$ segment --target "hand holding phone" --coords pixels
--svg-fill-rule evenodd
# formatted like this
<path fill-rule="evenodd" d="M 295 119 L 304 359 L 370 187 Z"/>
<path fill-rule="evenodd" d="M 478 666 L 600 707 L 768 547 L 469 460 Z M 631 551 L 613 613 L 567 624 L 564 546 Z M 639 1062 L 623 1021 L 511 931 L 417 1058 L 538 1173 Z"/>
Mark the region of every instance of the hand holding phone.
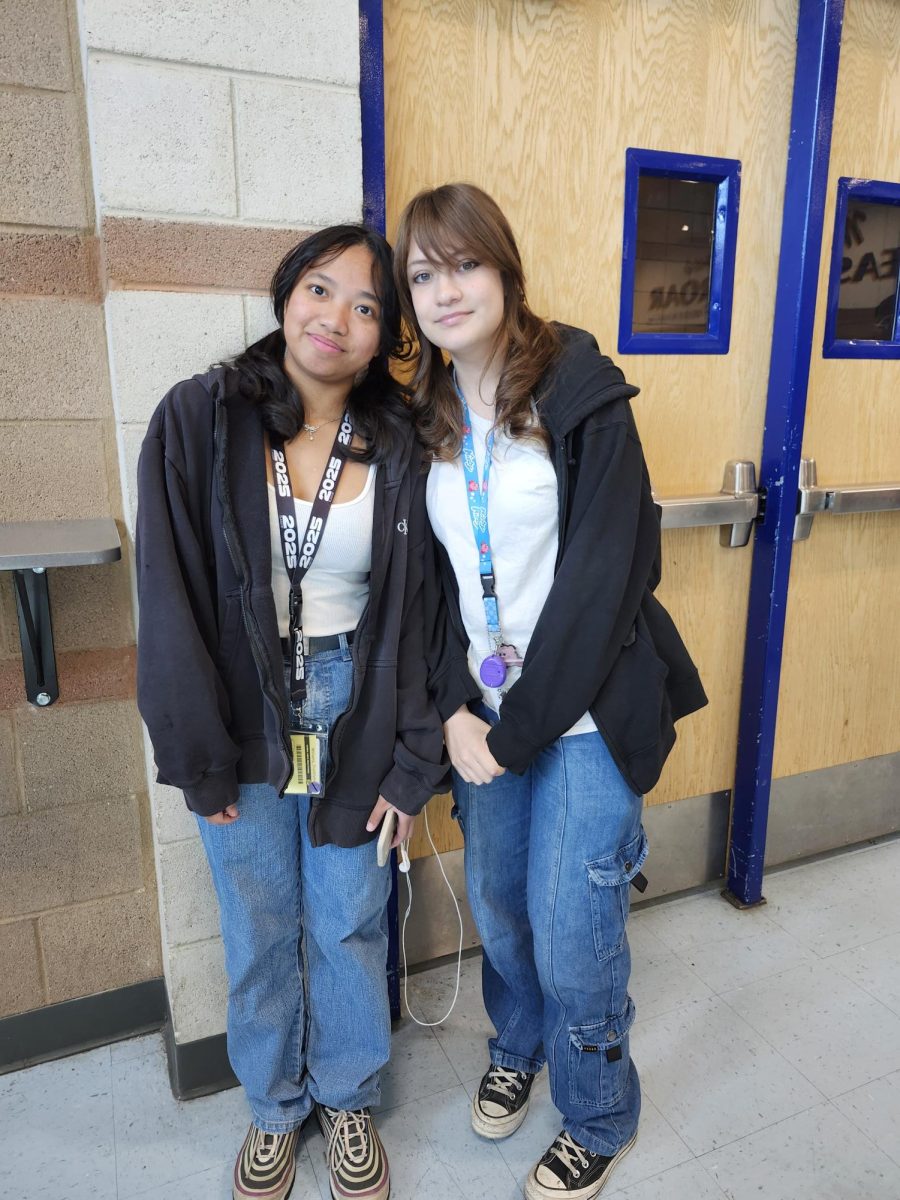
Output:
<path fill-rule="evenodd" d="M 397 824 L 397 813 L 392 809 L 388 809 L 383 818 L 377 845 L 377 862 L 380 867 L 384 867 L 389 859 L 391 845 L 395 835 Z"/>

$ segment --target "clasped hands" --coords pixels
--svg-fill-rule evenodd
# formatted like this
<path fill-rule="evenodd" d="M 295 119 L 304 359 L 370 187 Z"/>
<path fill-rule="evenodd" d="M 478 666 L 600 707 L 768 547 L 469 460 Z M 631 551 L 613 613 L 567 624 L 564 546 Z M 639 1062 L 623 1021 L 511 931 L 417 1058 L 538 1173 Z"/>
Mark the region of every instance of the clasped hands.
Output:
<path fill-rule="evenodd" d="M 504 774 L 505 770 L 492 755 L 486 740 L 491 726 L 462 705 L 444 724 L 444 736 L 449 756 L 454 767 L 465 782 L 483 785 Z M 397 815 L 397 827 L 391 846 L 395 848 L 412 834 L 415 818 L 395 808 Z M 367 821 L 367 831 L 372 832 L 380 825 L 387 811 L 394 807 L 380 795 Z M 237 804 L 231 803 L 221 812 L 204 818 L 213 825 L 227 825 L 233 823 L 239 816 Z"/>

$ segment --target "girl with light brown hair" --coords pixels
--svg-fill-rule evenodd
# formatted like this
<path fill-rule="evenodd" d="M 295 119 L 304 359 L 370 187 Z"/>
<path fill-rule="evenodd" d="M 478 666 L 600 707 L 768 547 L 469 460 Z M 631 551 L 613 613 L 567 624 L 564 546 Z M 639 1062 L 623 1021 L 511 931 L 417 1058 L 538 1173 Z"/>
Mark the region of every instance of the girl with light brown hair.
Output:
<path fill-rule="evenodd" d="M 630 957 L 625 930 L 631 885 L 642 886 L 647 845 L 641 822 L 642 795 L 655 784 L 675 737 L 674 721 L 707 703 L 695 666 L 654 591 L 659 580 L 659 521 L 629 400 L 638 393 L 586 332 L 540 319 L 528 306 L 522 263 L 510 225 L 493 199 L 471 184 L 451 184 L 420 193 L 405 207 L 396 238 L 394 268 L 405 319 L 418 344 L 412 388 L 419 434 L 432 458 L 425 499 L 434 536 L 431 581 L 429 676 L 453 765 L 454 810 L 464 834 L 468 895 L 484 948 L 482 993 L 497 1034 L 488 1043 L 490 1063 L 472 1102 L 472 1127 L 487 1139 L 509 1137 L 525 1119 L 534 1078 L 547 1063 L 552 1097 L 563 1128 L 530 1171 L 525 1190 L 530 1200 L 596 1197 L 636 1138 L 641 1090 L 628 1045 L 635 1010 L 628 993 Z"/>

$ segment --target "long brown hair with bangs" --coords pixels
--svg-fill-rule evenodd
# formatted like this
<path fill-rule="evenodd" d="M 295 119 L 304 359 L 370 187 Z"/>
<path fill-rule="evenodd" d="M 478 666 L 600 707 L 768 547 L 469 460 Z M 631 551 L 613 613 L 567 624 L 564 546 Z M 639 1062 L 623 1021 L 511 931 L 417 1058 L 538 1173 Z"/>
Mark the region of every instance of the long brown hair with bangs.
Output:
<path fill-rule="evenodd" d="M 441 350 L 424 337 L 415 315 L 407 269 L 410 248 L 415 243 L 433 263 L 451 267 L 469 258 L 499 270 L 504 288 L 504 318 L 497 332 L 492 358 L 501 352 L 505 359 L 496 392 L 495 425 L 512 437 L 538 437 L 548 443 L 546 432 L 534 422 L 534 405 L 540 405 L 539 383 L 560 350 L 560 339 L 552 326 L 530 310 L 526 299 L 524 270 L 512 229 L 496 202 L 480 188 L 468 183 L 453 183 L 420 192 L 407 205 L 399 221 L 394 253 L 394 274 L 404 319 L 414 335 L 419 349 L 411 382 L 412 404 L 421 440 L 437 460 L 452 460 L 460 454 L 463 416 L 448 366 Z"/>

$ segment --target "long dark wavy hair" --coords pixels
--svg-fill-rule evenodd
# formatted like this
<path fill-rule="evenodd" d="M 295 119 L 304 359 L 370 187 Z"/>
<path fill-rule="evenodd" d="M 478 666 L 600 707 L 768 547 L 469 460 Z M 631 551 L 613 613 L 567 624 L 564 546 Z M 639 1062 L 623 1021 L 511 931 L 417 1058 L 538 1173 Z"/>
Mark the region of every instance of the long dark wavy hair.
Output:
<path fill-rule="evenodd" d="M 412 404 L 421 441 L 436 459 L 451 460 L 460 454 L 462 434 L 461 408 L 444 354 L 423 335 L 415 315 L 407 266 L 411 244 L 416 243 L 430 261 L 450 268 L 469 258 L 499 270 L 504 288 L 504 318 L 497 333 L 492 355 L 503 354 L 503 365 L 496 393 L 495 424 L 511 437 L 539 438 L 549 445 L 549 439 L 541 426 L 535 427 L 534 410 L 541 402 L 540 383 L 562 347 L 554 327 L 531 311 L 526 298 L 524 269 L 512 229 L 497 203 L 481 189 L 469 183 L 452 183 L 418 193 L 407 205 L 400 219 L 394 251 L 394 274 L 404 318 L 419 344 L 411 386 Z"/>
<path fill-rule="evenodd" d="M 399 301 L 393 281 L 391 248 L 383 236 L 363 225 L 347 224 L 329 227 L 309 235 L 286 254 L 272 277 L 270 293 L 278 328 L 246 349 L 228 364 L 237 377 L 237 389 L 245 399 L 258 406 L 264 427 L 287 442 L 300 432 L 305 418 L 302 397 L 284 369 L 285 345 L 283 326 L 285 307 L 296 285 L 309 270 L 334 260 L 346 250 L 361 244 L 372 254 L 374 290 L 379 302 L 380 345 L 363 379 L 350 390 L 348 405 L 355 431 L 365 443 L 365 450 L 354 451 L 350 456 L 364 462 L 380 462 L 387 458 L 410 421 L 405 389 L 390 375 L 389 362 L 392 357 L 402 357 L 409 351 L 402 335 Z"/>

